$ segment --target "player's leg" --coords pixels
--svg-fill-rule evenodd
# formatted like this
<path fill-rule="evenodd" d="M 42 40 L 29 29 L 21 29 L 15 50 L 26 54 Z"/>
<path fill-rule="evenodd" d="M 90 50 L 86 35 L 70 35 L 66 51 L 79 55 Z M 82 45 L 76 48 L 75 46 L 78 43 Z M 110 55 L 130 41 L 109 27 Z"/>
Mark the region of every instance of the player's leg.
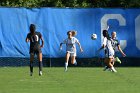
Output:
<path fill-rule="evenodd" d="M 42 73 L 42 66 L 43 68 L 42 61 L 42 53 L 41 52 L 39 53 L 38 54 L 39 66 L 39 74 L 41 77 Z"/>
<path fill-rule="evenodd" d="M 67 71 L 68 63 L 70 55 L 70 53 L 68 51 L 66 54 L 65 67 L 65 71 Z"/>
<path fill-rule="evenodd" d="M 108 61 L 108 57 L 105 57 L 104 60 L 105 66 L 103 70 L 104 71 L 109 70 L 110 69 Z"/>
<path fill-rule="evenodd" d="M 114 66 L 115 62 L 115 60 L 116 59 L 112 60 L 111 64 Z"/>
<path fill-rule="evenodd" d="M 108 56 L 109 58 L 108 54 L 109 56 L 109 52 L 106 48 L 105 52 L 105 56 L 104 60 L 105 66 L 103 70 L 104 71 L 109 70 L 110 66 L 109 68 L 108 61 Z"/>
<path fill-rule="evenodd" d="M 117 72 L 114 67 L 112 63 L 113 61 L 114 63 L 114 50 L 109 50 L 108 53 L 108 64 L 110 68 L 111 71 L 116 72 Z"/>
<path fill-rule="evenodd" d="M 117 57 L 116 56 L 114 62 L 117 62 L 121 64 L 121 60 Z"/>
<path fill-rule="evenodd" d="M 112 62 L 113 67 L 116 62 L 117 62 L 121 64 L 121 60 L 117 57 L 116 58 L 114 54 L 114 60 Z"/>
<path fill-rule="evenodd" d="M 33 63 L 34 57 L 34 53 L 30 53 L 30 76 L 32 76 L 33 72 Z"/>
<path fill-rule="evenodd" d="M 71 59 L 71 63 L 75 65 L 77 65 L 76 58 L 75 60 L 76 56 L 72 56 Z"/>
<path fill-rule="evenodd" d="M 76 53 L 71 53 L 71 64 L 77 65 L 76 58 Z"/>
<path fill-rule="evenodd" d="M 109 60 L 108 61 L 110 69 L 114 72 L 117 72 L 112 64 L 112 61 L 115 59 L 112 57 L 107 59 Z"/>

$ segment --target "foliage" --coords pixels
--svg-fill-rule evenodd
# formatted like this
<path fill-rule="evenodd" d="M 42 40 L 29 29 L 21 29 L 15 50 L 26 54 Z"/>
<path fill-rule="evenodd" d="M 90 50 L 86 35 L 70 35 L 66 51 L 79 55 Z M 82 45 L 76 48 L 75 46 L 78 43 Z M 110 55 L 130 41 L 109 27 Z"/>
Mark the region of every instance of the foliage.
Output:
<path fill-rule="evenodd" d="M 30 7 L 28 8 L 33 7 L 75 7 L 80 8 L 78 7 L 86 8 L 91 7 L 89 8 L 93 8 L 106 7 L 104 8 L 112 7 L 121 8 L 119 7 L 124 8 L 139 8 L 140 6 L 140 0 L 1 0 L 0 5 L 1 7 L 5 6 L 3 7 Z"/>

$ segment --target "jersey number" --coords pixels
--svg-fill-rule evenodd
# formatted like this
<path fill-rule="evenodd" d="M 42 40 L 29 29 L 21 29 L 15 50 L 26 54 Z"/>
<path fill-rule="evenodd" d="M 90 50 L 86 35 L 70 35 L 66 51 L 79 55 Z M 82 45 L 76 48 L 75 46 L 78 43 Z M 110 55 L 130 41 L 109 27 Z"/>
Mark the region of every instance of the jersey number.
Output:
<path fill-rule="evenodd" d="M 39 38 L 38 35 L 34 35 L 36 36 L 31 37 L 32 42 L 38 42 Z"/>

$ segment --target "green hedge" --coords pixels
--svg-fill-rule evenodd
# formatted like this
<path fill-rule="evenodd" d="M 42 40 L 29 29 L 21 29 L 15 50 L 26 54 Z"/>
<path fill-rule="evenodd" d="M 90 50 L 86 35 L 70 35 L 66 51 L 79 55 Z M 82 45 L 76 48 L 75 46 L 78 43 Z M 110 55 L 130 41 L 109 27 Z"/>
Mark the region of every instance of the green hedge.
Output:
<path fill-rule="evenodd" d="M 140 6 L 140 0 L 0 0 L 0 6 L 3 7 L 1 6 L 6 7 L 30 7 L 28 8 L 33 7 L 80 7 L 87 8 L 91 7 L 89 8 L 95 8 L 93 7 L 97 8 L 101 7 L 106 8 L 115 7 L 119 8 L 117 7 L 122 8 L 139 8 Z"/>

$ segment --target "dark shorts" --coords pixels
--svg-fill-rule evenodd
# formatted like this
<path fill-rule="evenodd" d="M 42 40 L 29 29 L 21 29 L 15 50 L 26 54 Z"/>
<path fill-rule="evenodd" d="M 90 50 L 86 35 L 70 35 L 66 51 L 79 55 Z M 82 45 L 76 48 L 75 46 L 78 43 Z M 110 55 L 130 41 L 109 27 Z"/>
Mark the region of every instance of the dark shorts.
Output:
<path fill-rule="evenodd" d="M 37 54 L 42 53 L 40 46 L 32 48 L 30 48 L 30 52 L 28 53 L 33 54 L 39 55 Z"/>

